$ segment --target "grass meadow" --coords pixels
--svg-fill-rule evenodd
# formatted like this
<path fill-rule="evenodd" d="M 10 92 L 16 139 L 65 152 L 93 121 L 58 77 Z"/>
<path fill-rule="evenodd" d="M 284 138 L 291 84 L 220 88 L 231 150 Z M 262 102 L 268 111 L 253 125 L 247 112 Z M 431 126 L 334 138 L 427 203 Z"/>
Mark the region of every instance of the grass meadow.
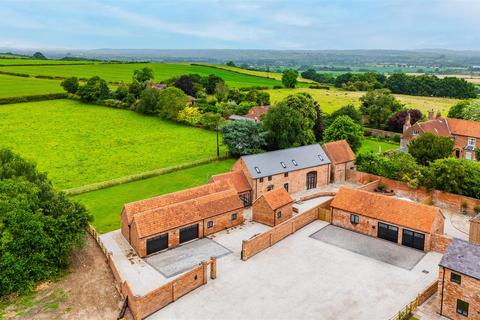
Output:
<path fill-rule="evenodd" d="M 283 99 L 287 96 L 291 94 L 303 92 L 309 93 L 320 105 L 321 109 L 325 112 L 330 113 L 350 103 L 359 106 L 360 102 L 359 98 L 365 94 L 365 92 L 359 92 L 345 91 L 332 88 L 329 90 L 321 89 L 298 88 L 294 89 L 275 89 L 265 90 L 271 95 L 271 102 L 275 103 Z M 446 116 L 450 107 L 460 100 L 455 99 L 432 97 L 414 96 L 395 94 L 396 98 L 406 105 L 407 108 L 416 108 L 420 110 L 424 113 L 431 109 L 442 111 L 442 114 Z"/>
<path fill-rule="evenodd" d="M 8 59 L 2 58 L 1 54 L 0 57 L 0 66 L 19 65 L 38 65 L 49 64 L 53 65 L 64 64 L 92 64 L 96 62 L 83 60 L 78 61 L 68 60 L 41 60 L 31 59 L 19 58 L 11 59 L 13 58 Z"/>
<path fill-rule="evenodd" d="M 360 148 L 357 152 L 357 154 L 364 153 L 375 152 L 373 153 L 382 152 L 397 149 L 401 146 L 398 144 L 367 139 L 362 140 L 362 145 Z"/>
<path fill-rule="evenodd" d="M 194 167 L 175 172 L 170 173 L 147 179 L 132 182 L 79 195 L 71 198 L 85 204 L 94 217 L 93 224 L 100 233 L 104 233 L 120 228 L 120 212 L 124 204 L 131 202 L 196 186 L 208 182 L 211 176 L 218 173 L 229 171 L 235 160 L 224 160 Z"/>
<path fill-rule="evenodd" d="M 59 85 L 61 81 L 55 80 L 49 80 L 30 78 L 21 77 L 4 75 L 0 74 L 0 98 L 11 97 L 23 96 L 30 95 L 36 95 L 54 93 L 60 93 L 64 92 L 63 88 Z"/>
<path fill-rule="evenodd" d="M 76 187 L 134 174 L 216 156 L 216 136 L 214 132 L 182 125 L 157 118 L 144 116 L 130 111 L 85 104 L 70 100 L 52 100 L 39 102 L 12 104 L 0 106 L 0 147 L 10 147 L 23 156 L 36 161 L 40 170 L 47 171 L 56 188 L 64 189 Z M 226 154 L 226 149 L 221 147 L 222 156 Z"/>
<path fill-rule="evenodd" d="M 130 82 L 133 74 L 133 71 L 145 67 L 153 68 L 156 81 L 161 81 L 172 77 L 191 73 L 195 73 L 204 76 L 211 74 L 217 75 L 224 79 L 228 85 L 235 87 L 266 86 L 282 85 L 281 81 L 263 78 L 247 74 L 242 74 L 221 69 L 204 66 L 197 66 L 184 63 L 134 63 L 130 64 L 101 64 L 42 66 L 13 66 L 1 67 L 1 70 L 29 74 L 33 76 L 37 75 L 58 76 L 65 77 L 76 76 L 80 78 L 88 78 L 97 75 L 108 81 L 121 81 Z"/>

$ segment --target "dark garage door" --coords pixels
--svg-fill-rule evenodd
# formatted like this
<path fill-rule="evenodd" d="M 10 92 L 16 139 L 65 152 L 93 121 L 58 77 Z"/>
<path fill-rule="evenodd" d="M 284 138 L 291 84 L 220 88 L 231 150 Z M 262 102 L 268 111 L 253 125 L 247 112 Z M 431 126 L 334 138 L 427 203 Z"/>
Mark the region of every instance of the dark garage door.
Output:
<path fill-rule="evenodd" d="M 397 243 L 398 241 L 398 227 L 379 222 L 378 225 L 378 237 L 389 241 Z"/>
<path fill-rule="evenodd" d="M 425 235 L 422 233 L 420 233 L 412 231 L 407 229 L 403 229 L 402 240 L 402 244 L 406 246 L 414 248 L 420 250 L 424 251 Z"/>
<path fill-rule="evenodd" d="M 180 243 L 183 243 L 198 238 L 198 224 L 180 229 Z"/>
<path fill-rule="evenodd" d="M 147 245 L 147 255 L 163 250 L 168 248 L 168 234 L 164 234 L 147 240 L 146 247 Z"/>

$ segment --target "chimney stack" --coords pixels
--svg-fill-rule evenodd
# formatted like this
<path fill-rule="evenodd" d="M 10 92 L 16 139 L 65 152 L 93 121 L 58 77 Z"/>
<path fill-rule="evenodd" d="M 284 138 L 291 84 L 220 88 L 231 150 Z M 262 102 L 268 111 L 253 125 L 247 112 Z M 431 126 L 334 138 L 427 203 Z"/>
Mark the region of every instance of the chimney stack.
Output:
<path fill-rule="evenodd" d="M 480 245 L 480 213 L 477 213 L 476 216 L 472 217 L 469 221 L 470 221 L 469 240 L 469 242 L 476 245 Z"/>
<path fill-rule="evenodd" d="M 411 126 L 411 118 L 410 111 L 407 111 L 407 115 L 405 119 L 405 121 L 403 127 L 403 133 L 405 133 Z"/>
<path fill-rule="evenodd" d="M 428 111 L 428 120 L 434 120 L 434 110 L 432 109 Z"/>

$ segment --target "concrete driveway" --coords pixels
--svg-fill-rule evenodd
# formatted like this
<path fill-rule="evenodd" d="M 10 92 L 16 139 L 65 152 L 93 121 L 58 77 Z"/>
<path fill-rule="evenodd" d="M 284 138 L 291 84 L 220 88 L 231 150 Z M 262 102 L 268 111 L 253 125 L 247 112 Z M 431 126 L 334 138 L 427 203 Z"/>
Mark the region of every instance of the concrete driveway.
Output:
<path fill-rule="evenodd" d="M 409 270 L 410 270 L 425 256 L 424 252 L 400 245 L 384 240 L 375 238 L 354 232 L 331 225 L 330 225 L 310 235 L 313 238 L 341 248 L 387 263 Z"/>
<path fill-rule="evenodd" d="M 207 284 L 193 291 L 149 317 L 148 320 L 173 319 L 272 319 L 364 320 L 384 320 L 393 316 L 419 293 L 436 279 L 441 255 L 437 253 L 427 253 L 412 270 L 401 268 L 314 239 L 309 236 L 328 224 L 322 221 L 315 221 L 246 261 L 240 260 L 241 239 L 247 239 L 258 232 L 258 224 L 251 223 L 231 231 L 216 234 L 214 240 L 233 252 L 219 259 L 217 265 L 217 280 L 209 280 Z"/>
<path fill-rule="evenodd" d="M 189 270 L 198 265 L 203 261 L 208 261 L 212 257 L 216 257 L 218 258 L 229 254 L 231 251 L 218 243 L 208 238 L 202 238 L 173 249 L 162 252 L 146 258 L 145 261 L 161 273 L 168 278 L 179 274 L 185 271 Z"/>

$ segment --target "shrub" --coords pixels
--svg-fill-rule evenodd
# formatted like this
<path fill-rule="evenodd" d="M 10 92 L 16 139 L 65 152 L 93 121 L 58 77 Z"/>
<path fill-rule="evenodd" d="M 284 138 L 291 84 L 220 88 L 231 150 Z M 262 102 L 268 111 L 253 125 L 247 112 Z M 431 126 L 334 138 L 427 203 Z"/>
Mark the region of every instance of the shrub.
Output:
<path fill-rule="evenodd" d="M 79 86 L 79 82 L 77 77 L 71 77 L 66 79 L 61 82 L 61 85 L 64 89 L 66 91 L 69 93 L 75 94 L 78 90 Z"/>
<path fill-rule="evenodd" d="M 159 92 L 158 97 L 158 105 L 159 115 L 164 118 L 172 120 L 176 120 L 179 112 L 186 107 L 187 97 L 180 89 L 173 87 L 169 87 Z"/>
<path fill-rule="evenodd" d="M 262 152 L 262 148 L 266 146 L 266 133 L 263 129 L 261 124 L 250 121 L 234 121 L 222 127 L 221 131 L 223 135 L 223 143 L 228 147 L 230 155 L 236 157 L 255 153 Z"/>
<path fill-rule="evenodd" d="M 82 86 L 81 85 L 77 92 L 83 102 L 95 102 L 101 100 L 107 99 L 110 94 L 108 86 L 106 81 L 97 76 L 88 79 L 86 84 Z"/>
<path fill-rule="evenodd" d="M 177 120 L 181 122 L 186 123 L 192 126 L 195 126 L 199 124 L 202 117 L 202 115 L 198 109 L 199 108 L 192 106 L 188 106 L 190 107 L 186 107 L 178 113 L 178 115 Z"/>
<path fill-rule="evenodd" d="M 403 110 L 396 113 L 388 120 L 388 128 L 390 131 L 399 132 L 403 132 L 403 127 L 408 114 L 410 114 L 411 122 L 412 125 L 421 120 L 423 116 L 420 110 L 416 109 L 410 109 L 408 110 Z"/>
<path fill-rule="evenodd" d="M 69 94 L 65 93 L 52 93 L 54 94 L 34 95 L 24 96 L 14 97 L 0 98 L 0 105 L 5 104 L 20 103 L 27 102 L 40 101 L 47 100 L 64 99 L 69 97 Z"/>
<path fill-rule="evenodd" d="M 417 138 L 410 142 L 408 146 L 408 152 L 416 159 L 419 164 L 426 165 L 434 160 L 439 159 L 450 157 L 453 149 L 454 141 L 448 137 L 443 137 L 436 135 L 432 133 L 423 133 Z"/>
<path fill-rule="evenodd" d="M 211 130 L 215 129 L 221 125 L 222 124 L 224 120 L 221 115 L 216 113 L 211 112 L 207 112 L 203 114 L 201 118 L 200 123 L 204 128 Z"/>

